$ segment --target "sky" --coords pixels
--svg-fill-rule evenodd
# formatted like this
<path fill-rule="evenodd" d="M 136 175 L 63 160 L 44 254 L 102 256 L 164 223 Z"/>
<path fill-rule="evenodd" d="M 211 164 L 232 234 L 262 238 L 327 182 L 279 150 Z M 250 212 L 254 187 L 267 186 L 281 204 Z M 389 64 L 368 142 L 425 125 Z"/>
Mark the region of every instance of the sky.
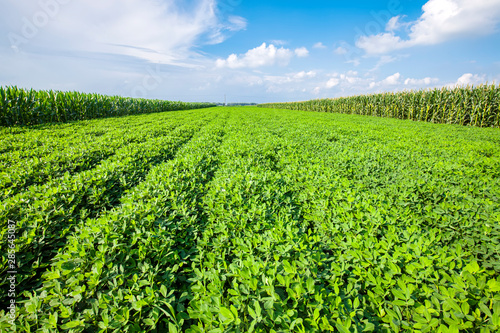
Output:
<path fill-rule="evenodd" d="M 500 82 L 500 0 L 376 0 L 368 1 L 224 0 L 1 0 L 0 25 L 0 86 L 13 85 L 25 88 L 62 90 L 168 100 L 223 102 L 225 95 L 227 103 L 248 102 L 258 103 L 296 101 L 393 91 Z"/>

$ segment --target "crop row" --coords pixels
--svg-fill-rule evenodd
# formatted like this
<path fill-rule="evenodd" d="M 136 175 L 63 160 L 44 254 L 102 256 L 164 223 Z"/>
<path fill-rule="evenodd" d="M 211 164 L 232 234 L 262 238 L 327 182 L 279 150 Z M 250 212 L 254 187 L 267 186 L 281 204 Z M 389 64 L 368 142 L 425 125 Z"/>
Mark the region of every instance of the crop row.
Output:
<path fill-rule="evenodd" d="M 46 91 L 27 90 L 12 86 L 7 87 L 0 87 L 0 126 L 18 126 L 65 122 L 89 119 L 170 111 L 205 108 L 216 106 L 210 103 L 192 103 L 142 99 L 138 98 L 129 98 L 114 96 L 106 96 L 98 94 L 89 94 L 76 92 Z"/>
<path fill-rule="evenodd" d="M 55 137 L 48 136 L 40 137 L 44 134 L 35 134 L 31 136 L 23 135 L 22 146 L 15 149 L 11 146 L 8 152 L 4 153 L 1 160 L 2 174 L 2 181 L 0 185 L 1 199 L 14 195 L 24 190 L 31 185 L 44 183 L 51 179 L 60 177 L 66 173 L 73 174 L 93 168 L 102 161 L 116 154 L 117 150 L 127 145 L 141 143 L 153 137 L 161 136 L 172 131 L 177 124 L 170 124 L 166 126 L 162 124 L 146 124 L 142 126 L 111 127 L 107 126 L 86 128 L 82 131 L 75 132 L 70 135 L 62 135 Z M 13 143 L 20 137 L 15 135 L 8 138 Z"/>
<path fill-rule="evenodd" d="M 408 91 L 393 93 L 386 93 L 329 99 L 322 99 L 300 102 L 262 104 L 258 106 L 272 108 L 311 111 L 366 115 L 438 123 L 455 124 L 482 127 L 500 127 L 500 86 L 494 85 L 481 85 L 474 86 L 434 89 L 415 91 Z"/>
<path fill-rule="evenodd" d="M 494 332 L 500 329 L 500 137 L 499 130 L 401 121 L 395 119 L 250 108 L 216 108 L 183 113 L 147 115 L 135 118 L 137 133 L 144 133 L 143 139 L 117 149 L 114 154 L 88 170 L 68 173 L 43 184 L 32 185 L 7 198 L 0 217 L 17 221 L 21 281 L 18 286 L 17 331 L 38 332 L 365 332 L 440 332 L 475 331 Z M 140 120 L 159 131 L 158 122 L 169 129 L 162 135 L 148 136 Z M 7 333 L 13 329 L 2 315 L 0 328 Z M 56 126 L 44 129 L 48 132 L 59 133 Z M 66 200 L 74 194 L 79 200 Z"/>
<path fill-rule="evenodd" d="M 123 198 L 121 205 L 97 218 L 80 223 L 62 251 L 56 255 L 50 268 L 42 277 L 43 285 L 38 292 L 47 295 L 42 301 L 37 297 L 27 302 L 24 320 L 20 326 L 27 329 L 34 324 L 39 327 L 56 327 L 51 325 L 51 318 L 60 318 L 63 328 L 97 327 L 103 330 L 124 329 L 128 331 L 142 331 L 157 325 L 162 317 L 175 315 L 169 306 L 173 298 L 182 296 L 186 278 L 181 275 L 189 266 L 184 267 L 195 247 L 197 234 L 201 227 L 199 199 L 205 190 L 204 186 L 210 179 L 216 164 L 215 153 L 223 135 L 223 120 L 219 120 L 206 126 L 199 132 L 176 154 L 176 158 L 152 168 L 147 178 Z M 36 318 L 40 311 L 53 313 L 42 322 Z M 176 327 L 180 324 L 173 321 L 168 325 Z"/>
<path fill-rule="evenodd" d="M 142 131 L 143 138 L 137 142 L 128 144 L 116 149 L 113 155 L 93 167 L 83 171 L 74 173 L 67 172 L 43 184 L 30 186 L 3 201 L 0 211 L 2 226 L 2 236 L 6 237 L 6 224 L 8 220 L 17 221 L 18 245 L 16 250 L 17 259 L 20 264 L 18 268 L 18 288 L 19 292 L 32 289 L 40 273 L 60 247 L 64 246 L 66 235 L 72 231 L 76 221 L 98 216 L 102 212 L 119 204 L 122 194 L 142 181 L 151 167 L 173 157 L 177 149 L 190 139 L 193 134 L 210 119 L 206 117 L 201 117 L 190 124 L 177 123 L 177 127 L 172 123 L 172 130 L 166 132 L 162 135 L 150 137 L 151 132 L 146 129 Z M 6 256 L 2 258 L 1 272 L 8 271 Z M 1 282 L 2 286 L 7 284 L 5 273 Z M 7 254 L 6 244 L 2 244 L 2 252 Z M 2 294 L 7 291 L 2 287 Z"/>

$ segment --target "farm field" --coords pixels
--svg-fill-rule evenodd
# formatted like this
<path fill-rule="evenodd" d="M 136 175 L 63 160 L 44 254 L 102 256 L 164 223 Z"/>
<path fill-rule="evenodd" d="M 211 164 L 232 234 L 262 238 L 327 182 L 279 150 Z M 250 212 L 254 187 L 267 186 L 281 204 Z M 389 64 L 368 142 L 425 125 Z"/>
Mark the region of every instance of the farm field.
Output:
<path fill-rule="evenodd" d="M 1 231 L 0 330 L 4 332 L 213 332 L 495 332 L 500 330 L 500 132 L 499 128 L 477 128 L 365 116 L 245 107 L 219 107 L 196 110 L 167 112 L 31 127 L 0 127 L 0 215 Z M 7 315 L 9 284 L 8 229 L 15 222 L 16 246 L 16 319 L 14 328 Z"/>

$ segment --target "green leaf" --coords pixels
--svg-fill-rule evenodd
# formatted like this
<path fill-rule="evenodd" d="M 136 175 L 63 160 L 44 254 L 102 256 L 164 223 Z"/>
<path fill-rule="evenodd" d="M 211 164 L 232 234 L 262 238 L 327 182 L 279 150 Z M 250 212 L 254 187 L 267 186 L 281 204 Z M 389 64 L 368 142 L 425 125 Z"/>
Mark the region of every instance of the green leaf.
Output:
<path fill-rule="evenodd" d="M 343 323 L 336 322 L 335 325 L 338 331 L 342 333 L 350 333 L 349 329 L 342 324 Z"/>
<path fill-rule="evenodd" d="M 495 279 L 490 279 L 487 284 L 491 292 L 495 292 L 500 291 L 500 282 L 499 282 Z"/>
<path fill-rule="evenodd" d="M 464 269 L 468 271 L 473 274 L 479 272 L 480 268 L 477 262 L 477 261 L 473 260 L 475 261 L 473 261 L 467 265 L 466 265 Z"/>
<path fill-rule="evenodd" d="M 360 302 L 358 297 L 357 296 L 354 300 L 353 304 L 353 308 L 356 309 L 360 306 Z"/>
<path fill-rule="evenodd" d="M 261 307 L 258 301 L 254 301 L 255 312 L 258 318 L 259 317 L 260 319 L 261 315 Z"/>
<path fill-rule="evenodd" d="M 375 329 L 375 325 L 373 323 L 367 322 L 366 322 L 364 327 L 363 332 L 373 332 Z"/>
<path fill-rule="evenodd" d="M 253 319 L 256 319 L 257 317 L 257 315 L 253 309 L 249 306 L 248 307 L 248 311 L 250 315 Z"/>
<path fill-rule="evenodd" d="M 150 326 L 154 326 L 157 324 L 154 322 L 155 321 L 149 318 L 147 318 L 143 320 L 146 325 Z"/>
<path fill-rule="evenodd" d="M 78 327 L 83 326 L 84 326 L 84 322 L 80 320 L 74 320 L 62 325 L 61 328 L 64 329 L 69 329 Z"/>
<path fill-rule="evenodd" d="M 172 323 L 170 321 L 168 325 L 169 331 L 169 333 L 177 333 L 180 331 L 178 331 L 176 326 Z"/>
<path fill-rule="evenodd" d="M 316 322 L 320 316 L 320 312 L 319 308 L 316 307 L 313 314 L 313 320 Z"/>
<path fill-rule="evenodd" d="M 294 274 L 296 273 L 296 269 L 288 262 L 290 261 L 284 260 L 283 262 L 283 266 L 286 273 L 290 274 Z"/>
<path fill-rule="evenodd" d="M 493 313 L 492 317 L 492 321 L 493 325 L 498 326 L 499 326 L 500 329 L 500 313 L 496 312 L 494 313 Z"/>
<path fill-rule="evenodd" d="M 469 304 L 467 302 L 463 302 L 461 305 L 462 313 L 466 315 L 469 314 L 470 308 Z"/>
<path fill-rule="evenodd" d="M 249 327 L 248 332 L 248 333 L 252 333 L 254 331 L 256 323 L 258 323 L 254 320 L 252 320 Z"/>
<path fill-rule="evenodd" d="M 480 302 L 479 305 L 479 307 L 483 313 L 487 315 L 488 317 L 492 317 L 492 314 L 490 310 L 485 304 Z"/>
<path fill-rule="evenodd" d="M 234 321 L 234 319 L 235 319 L 233 314 L 229 309 L 225 307 L 221 307 L 220 309 L 219 316 L 221 321 L 226 325 Z"/>
<path fill-rule="evenodd" d="M 266 299 L 264 303 L 264 308 L 267 310 L 273 309 L 274 307 L 274 301 L 272 297 L 268 297 L 270 298 L 263 298 Z"/>
<path fill-rule="evenodd" d="M 278 282 L 283 286 L 287 285 L 286 284 L 286 282 L 283 276 L 279 274 L 278 273 L 277 278 Z"/>
<path fill-rule="evenodd" d="M 314 287 L 314 279 L 311 277 L 310 276 L 307 280 L 306 285 L 309 293 L 313 294 L 315 290 Z"/>
<path fill-rule="evenodd" d="M 166 298 L 168 293 L 168 291 L 165 285 L 162 285 L 160 289 L 160 292 L 164 298 Z"/>
<path fill-rule="evenodd" d="M 210 333 L 223 333 L 224 331 L 220 328 L 217 328 L 213 329 L 207 332 Z"/>
<path fill-rule="evenodd" d="M 52 327 L 53 328 L 57 328 L 58 314 L 57 312 L 54 312 L 54 314 L 50 314 L 49 317 L 49 322 Z"/>
<path fill-rule="evenodd" d="M 401 290 L 396 289 L 392 289 L 391 291 L 397 299 L 405 300 L 406 298 Z"/>

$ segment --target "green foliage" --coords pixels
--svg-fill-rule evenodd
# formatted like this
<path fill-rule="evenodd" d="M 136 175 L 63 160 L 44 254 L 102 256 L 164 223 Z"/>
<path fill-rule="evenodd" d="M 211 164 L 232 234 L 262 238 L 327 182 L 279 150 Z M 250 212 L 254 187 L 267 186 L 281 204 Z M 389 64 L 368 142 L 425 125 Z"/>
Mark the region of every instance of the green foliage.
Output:
<path fill-rule="evenodd" d="M 49 123 L 63 123 L 71 121 L 110 117 L 168 111 L 195 109 L 212 107 L 216 104 L 204 103 L 190 103 L 134 98 L 114 97 L 97 94 L 88 94 L 76 92 L 46 91 L 41 91 L 21 89 L 15 86 L 0 87 L 0 126 L 16 126 L 33 125 Z"/>
<path fill-rule="evenodd" d="M 284 109 L 340 113 L 366 115 L 437 123 L 456 124 L 481 127 L 500 127 L 500 85 L 481 85 L 475 86 L 436 89 L 367 95 L 329 99 L 323 99 L 301 102 L 261 104 L 260 107 Z"/>
<path fill-rule="evenodd" d="M 7 285 L 6 226 L 8 219 L 17 221 L 17 331 L 34 332 L 456 332 L 494 332 L 500 329 L 500 137 L 498 129 L 465 127 L 350 115 L 262 109 L 252 107 L 220 108 L 175 112 L 47 125 L 39 128 L 13 127 L 0 129 L 0 172 L 2 176 L 1 234 L 0 331 L 13 332 L 5 314 Z"/>

